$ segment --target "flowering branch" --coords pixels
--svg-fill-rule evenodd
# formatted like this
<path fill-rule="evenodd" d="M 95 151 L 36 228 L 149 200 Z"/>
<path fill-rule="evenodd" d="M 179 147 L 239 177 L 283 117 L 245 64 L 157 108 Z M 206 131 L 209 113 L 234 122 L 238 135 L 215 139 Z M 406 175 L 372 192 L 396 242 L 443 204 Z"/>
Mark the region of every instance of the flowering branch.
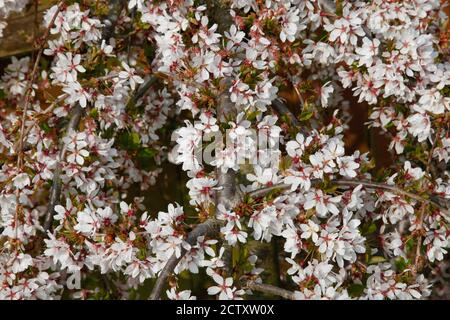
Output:
<path fill-rule="evenodd" d="M 397 187 L 385 184 L 362 180 L 352 180 L 338 179 L 334 179 L 330 182 L 340 186 L 355 186 L 361 185 L 369 189 L 378 189 L 391 191 L 391 192 L 411 198 L 423 203 L 429 204 L 438 207 L 440 211 L 450 218 L 450 213 L 448 209 L 443 207 L 440 203 L 432 198 L 428 199 L 422 197 L 418 195 L 404 190 Z M 257 198 L 262 197 L 275 190 L 281 190 L 288 189 L 292 186 L 288 184 L 281 183 L 272 186 L 259 189 L 248 193 L 248 196 Z M 310 184 L 317 185 L 324 180 L 318 179 L 312 179 Z"/>
<path fill-rule="evenodd" d="M 153 84 L 157 81 L 157 77 L 156 76 L 152 76 L 142 84 L 137 90 L 133 96 L 132 96 L 127 104 L 128 106 L 134 104 L 140 99 L 145 96 L 145 95 Z"/>
<path fill-rule="evenodd" d="M 53 177 L 53 183 L 50 192 L 50 199 L 43 226 L 45 231 L 49 230 L 53 221 L 53 217 L 55 213 L 55 206 L 59 203 L 62 189 L 61 181 L 60 177 L 61 173 L 61 162 L 65 157 L 67 150 L 67 146 L 62 143 L 58 157 L 55 171 Z M 115 1 L 111 1 L 111 6 L 108 17 L 110 25 L 104 28 L 102 36 L 107 39 L 113 31 L 120 15 L 120 11 L 123 3 L 123 1 L 113 0 Z M 78 104 L 77 104 L 68 123 L 66 133 L 68 134 L 77 127 L 81 119 L 81 116 L 83 112 L 83 108 Z M 58 98 L 58 100 L 53 103 L 51 107 L 67 97 L 67 93 Z M 109 76 L 98 78 L 97 81 L 102 81 L 112 76 Z M 53 20 L 55 19 L 62 7 L 58 5 L 58 9 Z M 53 22 L 49 24 L 48 31 L 53 23 Z"/>
<path fill-rule="evenodd" d="M 42 38 L 39 48 L 29 80 L 26 85 L 24 92 L 24 96 L 23 100 L 24 104 L 23 112 L 21 122 L 20 134 L 18 142 L 18 152 L 17 165 L 20 169 L 22 167 L 23 147 L 25 128 L 25 122 L 30 102 L 30 97 L 31 91 L 37 72 L 40 60 L 42 56 L 44 50 L 44 46 L 46 43 L 46 39 L 50 36 L 50 31 L 59 13 L 62 9 L 65 4 L 64 1 L 60 1 L 57 6 L 56 12 L 54 14 Z"/>
<path fill-rule="evenodd" d="M 419 235 L 417 241 L 416 251 L 414 261 L 413 273 L 417 273 L 420 269 L 422 260 L 421 259 L 421 252 L 423 237 L 422 229 L 423 227 L 423 223 L 426 213 L 427 208 L 426 203 L 423 203 L 419 211 L 419 215 L 418 220 L 419 220 L 418 227 Z M 425 173 L 428 174 L 430 173 L 433 154 L 438 140 L 438 137 L 441 131 L 441 128 L 439 128 L 430 150 L 429 153 L 426 166 Z"/>
<path fill-rule="evenodd" d="M 63 94 L 52 102 L 46 109 L 42 111 L 41 115 L 49 115 L 58 105 L 60 103 L 69 96 L 67 95 L 69 94 Z M 23 139 L 24 141 L 36 123 L 35 121 L 34 123 L 26 128 L 23 134 Z M 17 152 L 19 152 L 19 142 L 23 140 L 20 140 L 14 144 L 13 149 Z M 24 146 L 22 146 L 22 149 L 24 149 Z"/>
<path fill-rule="evenodd" d="M 318 0 L 318 2 L 322 9 L 326 12 L 330 14 L 335 15 L 336 13 L 336 4 L 332 2 L 334 1 L 324 0 Z M 362 26 L 362 28 L 366 34 L 364 35 L 368 38 L 372 40 L 372 38 L 369 31 L 366 26 Z"/>
<path fill-rule="evenodd" d="M 217 208 L 219 204 L 223 204 L 226 208 L 231 208 L 237 203 L 236 178 L 235 172 L 230 169 L 226 172 L 222 172 L 222 170 L 217 170 L 216 172 L 218 183 L 215 202 Z M 183 258 L 187 251 L 182 247 L 181 254 L 177 257 L 174 253 L 170 258 L 161 272 L 153 288 L 149 300 L 155 300 L 159 299 L 164 288 L 166 280 L 173 271 L 181 259 Z M 214 219 L 210 219 L 199 225 L 188 235 L 186 240 L 190 245 L 194 245 L 196 242 L 199 236 L 216 234 L 223 223 Z M 225 119 L 225 115 L 231 113 L 233 106 L 229 97 L 228 92 L 231 82 L 228 78 L 224 82 L 224 89 L 218 98 L 217 111 L 219 117 L 223 122 Z"/>
<path fill-rule="evenodd" d="M 59 202 L 62 189 L 62 185 L 60 177 L 61 173 L 62 167 L 61 163 L 65 157 L 67 150 L 67 146 L 61 141 L 60 153 L 59 153 L 54 174 L 53 175 L 53 183 L 50 192 L 50 198 L 46 216 L 44 222 L 43 227 L 45 231 L 49 230 L 53 221 L 53 217 L 55 213 L 55 207 Z M 73 130 L 75 130 L 78 125 L 80 121 L 83 110 L 78 104 L 74 109 L 71 117 L 67 126 L 66 136 Z"/>
<path fill-rule="evenodd" d="M 182 246 L 180 255 L 177 257 L 175 253 L 171 256 L 162 270 L 159 274 L 159 276 L 156 281 L 149 298 L 151 300 L 158 300 L 166 284 L 167 279 L 173 272 L 175 268 L 188 251 Z M 214 236 L 217 232 L 222 224 L 222 222 L 215 219 L 209 219 L 204 222 L 196 226 L 188 235 L 186 239 L 186 242 L 191 245 L 195 245 L 199 236 Z"/>

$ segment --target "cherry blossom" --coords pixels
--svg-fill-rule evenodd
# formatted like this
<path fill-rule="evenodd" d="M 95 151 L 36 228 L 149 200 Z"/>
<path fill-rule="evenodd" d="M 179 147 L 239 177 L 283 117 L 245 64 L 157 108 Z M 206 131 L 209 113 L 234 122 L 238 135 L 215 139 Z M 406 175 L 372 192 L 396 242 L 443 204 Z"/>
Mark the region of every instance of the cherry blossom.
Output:
<path fill-rule="evenodd" d="M 233 298 L 233 291 L 236 290 L 232 287 L 233 283 L 233 278 L 230 277 L 226 279 L 217 274 L 213 274 L 212 277 L 214 281 L 215 281 L 217 285 L 208 288 L 208 294 L 213 295 L 220 293 L 219 295 L 219 299 L 222 300 L 228 300 Z"/>
<path fill-rule="evenodd" d="M 144 82 L 144 80 L 139 76 L 135 74 L 135 69 L 131 67 L 127 64 L 124 62 L 122 62 L 122 67 L 126 70 L 124 71 L 119 72 L 119 78 L 123 81 L 124 81 L 128 80 L 131 88 L 133 91 L 136 87 L 136 84 L 140 84 Z"/>

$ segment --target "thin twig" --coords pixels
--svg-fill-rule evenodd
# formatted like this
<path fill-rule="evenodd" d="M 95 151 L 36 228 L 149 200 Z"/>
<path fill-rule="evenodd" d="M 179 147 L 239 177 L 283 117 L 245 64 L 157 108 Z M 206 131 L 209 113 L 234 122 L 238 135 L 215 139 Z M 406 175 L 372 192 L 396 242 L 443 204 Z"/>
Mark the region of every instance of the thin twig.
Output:
<path fill-rule="evenodd" d="M 130 33 L 127 39 L 127 61 L 128 65 L 130 63 L 131 53 L 131 39 L 132 35 Z M 130 15 L 131 21 L 131 27 L 134 27 L 133 23 L 134 23 L 136 12 L 136 8 L 133 8 Z"/>
<path fill-rule="evenodd" d="M 283 102 L 279 99 L 274 99 L 276 100 L 272 101 L 272 106 L 277 113 L 281 115 L 286 115 L 294 126 L 296 127 L 300 127 L 301 126 L 300 122 L 296 117 Z"/>
<path fill-rule="evenodd" d="M 248 196 L 254 198 L 260 198 L 265 196 L 270 193 L 270 192 L 279 190 L 281 191 L 291 188 L 291 185 L 289 184 L 280 183 L 268 187 L 264 187 L 247 193 Z"/>
<path fill-rule="evenodd" d="M 47 108 L 37 115 L 33 117 L 37 118 L 42 115 L 47 115 L 55 109 L 58 104 L 66 98 L 68 97 L 68 94 L 64 94 L 53 101 Z M 24 132 L 24 140 L 25 142 L 28 135 L 32 129 L 36 124 L 36 120 L 35 122 L 29 126 L 28 126 Z M 19 141 L 18 141 L 14 144 L 13 149 L 17 152 L 19 152 Z"/>
<path fill-rule="evenodd" d="M 246 285 L 248 289 L 271 295 L 279 296 L 285 299 L 292 300 L 296 300 L 294 292 L 271 285 L 267 284 L 260 283 L 253 281 L 248 281 Z"/>
<path fill-rule="evenodd" d="M 303 97 L 299 90 L 298 90 L 297 86 L 292 83 L 293 88 L 296 93 L 298 98 L 299 98 L 301 106 L 301 110 L 304 111 L 305 106 L 305 102 Z"/>
<path fill-rule="evenodd" d="M 25 129 L 25 123 L 29 105 L 30 103 L 30 96 L 32 88 L 37 72 L 40 60 L 44 50 L 44 46 L 49 35 L 52 27 L 59 13 L 62 9 L 64 5 L 64 1 L 60 1 L 57 7 L 57 9 L 50 22 L 42 38 L 38 53 L 36 58 L 34 64 L 31 74 L 24 91 L 24 97 L 23 101 L 24 105 L 23 112 L 21 120 L 21 124 L 18 149 L 19 151 L 17 161 L 17 167 L 20 168 L 22 167 L 23 151 L 24 133 Z"/>
<path fill-rule="evenodd" d="M 319 7 L 320 7 L 326 12 L 331 14 L 335 14 L 336 10 L 336 7 L 333 1 L 325 0 L 318 0 Z"/>
<path fill-rule="evenodd" d="M 157 78 L 156 76 L 152 76 L 147 80 L 140 86 L 139 87 L 135 93 L 129 100 L 127 104 L 127 106 L 129 106 L 136 103 L 138 100 L 145 96 L 148 91 L 151 87 L 157 80 Z"/>

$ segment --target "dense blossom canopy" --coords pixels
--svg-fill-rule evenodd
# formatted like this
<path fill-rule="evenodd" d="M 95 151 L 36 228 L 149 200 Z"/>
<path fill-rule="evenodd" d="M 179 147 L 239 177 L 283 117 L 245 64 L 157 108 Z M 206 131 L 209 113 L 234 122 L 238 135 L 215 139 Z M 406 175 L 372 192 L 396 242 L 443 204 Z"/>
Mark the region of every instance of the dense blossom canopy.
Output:
<path fill-rule="evenodd" d="M 0 79 L 0 299 L 113 298 L 147 298 L 150 289 L 152 298 L 195 299 L 196 294 L 224 299 L 243 299 L 263 293 L 267 283 L 289 290 L 291 299 L 419 299 L 448 296 L 448 270 L 450 179 L 450 66 L 444 3 L 438 0 L 362 1 L 265 0 L 169 0 L 91 1 L 60 1 L 44 13 L 41 36 L 34 54 L 11 58 Z M 345 150 L 344 136 L 351 118 L 350 104 L 370 110 L 366 129 L 377 128 L 389 139 L 393 164 L 377 171 L 371 154 Z M 166 162 L 180 165 L 188 179 L 184 190 L 190 199 L 181 205 L 174 201 L 162 212 L 146 211 L 145 199 L 159 196 L 146 190 L 160 180 Z M 0 40 L 10 14 L 26 9 L 27 0 L 0 0 Z M 294 92 L 301 104 L 291 111 L 280 94 L 288 88 Z M 277 267 L 287 271 L 274 277 L 275 270 L 267 270 L 267 248 L 273 248 Z M 196 288 L 181 280 L 198 276 L 205 280 Z M 198 157 L 214 139 L 215 143 L 210 159 Z"/>

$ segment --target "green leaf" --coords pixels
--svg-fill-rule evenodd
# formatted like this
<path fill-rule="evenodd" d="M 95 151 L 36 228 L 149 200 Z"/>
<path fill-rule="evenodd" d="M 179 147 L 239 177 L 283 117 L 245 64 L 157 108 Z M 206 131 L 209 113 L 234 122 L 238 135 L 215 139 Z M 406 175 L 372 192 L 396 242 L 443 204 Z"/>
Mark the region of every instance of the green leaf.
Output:
<path fill-rule="evenodd" d="M 370 223 L 372 224 L 366 225 L 364 226 L 362 230 L 362 234 L 364 235 L 368 235 L 374 233 L 377 229 L 377 227 L 375 223 Z"/>
<path fill-rule="evenodd" d="M 287 170 L 292 164 L 292 159 L 288 157 L 282 157 L 279 163 L 279 167 L 281 171 Z"/>
<path fill-rule="evenodd" d="M 247 120 L 252 121 L 254 121 L 256 118 L 259 112 L 255 111 L 250 113 L 247 116 Z"/>
<path fill-rule="evenodd" d="M 400 259 L 395 260 L 395 265 L 396 267 L 398 272 L 402 272 L 404 270 L 408 267 L 410 263 L 408 259 L 405 260 L 403 257 L 398 258 Z"/>
<path fill-rule="evenodd" d="M 51 129 L 48 124 L 49 123 L 43 122 L 39 124 L 40 128 L 46 133 L 48 133 L 52 130 Z"/>
<path fill-rule="evenodd" d="M 145 170 L 150 170 L 155 164 L 154 158 L 157 153 L 157 151 L 153 149 L 149 148 L 143 148 L 138 151 L 137 156 L 137 162 L 138 160 L 140 166 Z"/>
<path fill-rule="evenodd" d="M 361 296 L 364 290 L 364 286 L 361 284 L 353 284 L 348 287 L 348 292 L 351 298 L 352 296 L 353 298 Z"/>
<path fill-rule="evenodd" d="M 314 114 L 313 111 L 305 111 L 300 114 L 299 119 L 301 121 L 306 121 L 310 119 L 313 115 Z"/>
<path fill-rule="evenodd" d="M 329 182 L 325 183 L 324 186 L 323 191 L 325 191 L 325 193 L 333 193 L 337 190 L 338 186 L 339 185 L 330 185 Z"/>
<path fill-rule="evenodd" d="M 90 116 L 95 119 L 98 118 L 99 113 L 97 109 L 95 108 L 93 108 L 89 113 Z"/>
<path fill-rule="evenodd" d="M 140 149 L 138 153 L 138 157 L 146 159 L 151 158 L 153 158 L 156 154 L 157 153 L 156 150 L 149 148 L 142 148 L 144 149 Z"/>
<path fill-rule="evenodd" d="M 381 263 L 386 261 L 386 259 L 384 257 L 380 256 L 372 256 L 370 259 L 369 264 L 376 264 Z"/>
<path fill-rule="evenodd" d="M 140 144 L 140 139 L 139 135 L 135 132 L 126 132 L 121 135 L 120 134 L 118 139 L 121 147 L 127 150 L 136 150 L 139 148 Z"/>
<path fill-rule="evenodd" d="M 405 245 L 407 249 L 407 250 L 411 252 L 415 247 L 415 242 L 413 238 L 410 238 L 405 244 Z"/>
<path fill-rule="evenodd" d="M 147 44 L 144 45 L 144 53 L 146 57 L 148 62 L 151 63 L 153 60 L 155 56 L 156 52 L 156 47 L 154 45 L 145 43 Z"/>
<path fill-rule="evenodd" d="M 239 245 L 234 245 L 236 246 L 232 247 L 232 264 L 233 268 L 237 266 L 239 266 L 238 265 L 240 258 L 240 252 Z"/>
<path fill-rule="evenodd" d="M 100 60 L 98 62 L 94 64 L 94 68 L 90 70 L 91 71 L 86 74 L 89 75 L 90 75 L 94 77 L 99 76 L 101 76 L 106 68 L 106 65 L 102 62 L 104 61 Z"/>

